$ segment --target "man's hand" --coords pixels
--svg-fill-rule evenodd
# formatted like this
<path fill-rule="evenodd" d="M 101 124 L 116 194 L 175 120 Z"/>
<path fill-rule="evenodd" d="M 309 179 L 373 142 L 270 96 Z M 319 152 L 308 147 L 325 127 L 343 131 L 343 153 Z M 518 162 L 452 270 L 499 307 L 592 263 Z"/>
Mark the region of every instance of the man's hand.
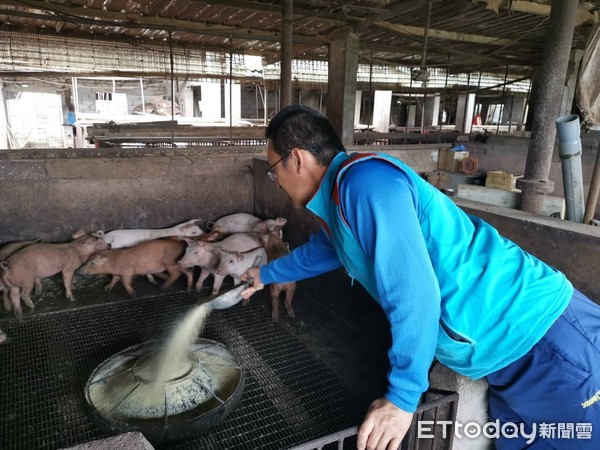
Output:
<path fill-rule="evenodd" d="M 246 302 L 256 291 L 264 289 L 264 284 L 262 284 L 260 277 L 260 267 L 251 267 L 243 274 L 239 277 L 243 281 L 252 280 L 252 285 L 242 291 L 241 295 Z"/>
<path fill-rule="evenodd" d="M 381 398 L 374 401 L 370 406 L 363 422 L 358 431 L 357 444 L 358 450 L 397 450 L 400 446 L 402 440 L 411 425 L 413 414 L 405 411 L 397 407 L 385 398 Z"/>

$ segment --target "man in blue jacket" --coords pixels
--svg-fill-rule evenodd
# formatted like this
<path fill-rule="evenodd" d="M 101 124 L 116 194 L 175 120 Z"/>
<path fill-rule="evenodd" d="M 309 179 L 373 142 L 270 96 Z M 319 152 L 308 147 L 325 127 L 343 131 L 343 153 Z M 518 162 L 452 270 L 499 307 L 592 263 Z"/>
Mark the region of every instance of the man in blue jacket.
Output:
<path fill-rule="evenodd" d="M 403 162 L 381 153 L 348 155 L 329 121 L 314 110 L 295 104 L 284 109 L 272 119 L 266 131 L 269 168 L 266 174 L 284 190 L 295 207 L 309 209 L 321 220 L 322 228 L 305 243 L 288 255 L 260 268 L 251 268 L 245 276 L 253 278 L 253 285 L 242 294 L 247 298 L 266 284 L 304 279 L 344 266 L 351 278 L 359 281 L 382 307 L 391 326 L 389 388 L 383 398 L 373 401 L 358 432 L 358 449 L 397 449 L 408 429 L 422 393 L 428 388 L 428 370 L 434 357 L 457 372 L 475 379 L 487 377 L 489 383 L 490 415 L 493 420 L 525 427 L 528 437 L 542 422 L 573 431 L 536 435 L 535 448 L 594 448 L 600 437 L 600 400 L 600 366 L 600 307 L 575 290 L 564 275 L 516 246 L 479 218 L 465 214 L 451 200 L 423 180 Z M 526 437 L 513 435 L 496 439 L 497 448 L 526 448 Z M 579 426 L 595 435 L 587 440 L 588 433 L 575 434 Z"/>

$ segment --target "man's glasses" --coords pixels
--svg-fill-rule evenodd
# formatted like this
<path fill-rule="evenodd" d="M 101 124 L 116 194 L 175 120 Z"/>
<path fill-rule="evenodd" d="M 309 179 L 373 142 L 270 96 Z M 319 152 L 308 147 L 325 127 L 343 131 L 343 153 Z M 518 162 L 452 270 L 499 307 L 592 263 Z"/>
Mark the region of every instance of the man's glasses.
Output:
<path fill-rule="evenodd" d="M 284 156 L 283 156 L 273 164 L 266 170 L 266 174 L 270 180 L 274 182 L 277 181 L 277 177 L 276 173 L 272 171 L 273 168 L 282 161 L 290 155 L 291 151 L 290 149 Z"/>

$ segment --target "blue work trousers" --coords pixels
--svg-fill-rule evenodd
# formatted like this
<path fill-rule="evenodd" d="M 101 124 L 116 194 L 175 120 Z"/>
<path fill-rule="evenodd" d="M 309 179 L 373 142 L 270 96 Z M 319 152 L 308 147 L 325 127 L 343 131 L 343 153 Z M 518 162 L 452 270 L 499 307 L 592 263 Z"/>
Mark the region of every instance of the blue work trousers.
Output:
<path fill-rule="evenodd" d="M 520 437 L 501 437 L 495 440 L 498 450 L 515 449 L 600 449 L 600 307 L 580 292 L 575 291 L 569 305 L 540 341 L 525 355 L 506 367 L 487 376 L 489 384 L 489 408 L 492 421 L 498 420 L 501 425 L 506 424 L 507 435 Z M 510 430 L 509 421 L 519 427 L 524 427 L 527 438 Z"/>

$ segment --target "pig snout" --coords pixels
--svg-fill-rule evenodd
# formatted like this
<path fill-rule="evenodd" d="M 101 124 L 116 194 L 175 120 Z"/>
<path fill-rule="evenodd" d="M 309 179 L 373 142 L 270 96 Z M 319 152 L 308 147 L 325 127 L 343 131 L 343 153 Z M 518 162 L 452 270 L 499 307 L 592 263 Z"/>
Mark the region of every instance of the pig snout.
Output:
<path fill-rule="evenodd" d="M 95 259 L 91 259 L 82 266 L 77 270 L 77 273 L 83 275 L 89 275 L 102 273 L 99 269 L 97 261 Z"/>
<path fill-rule="evenodd" d="M 188 259 L 184 258 L 181 259 L 177 261 L 177 265 L 180 267 L 185 268 L 189 267 L 193 265 Z"/>

